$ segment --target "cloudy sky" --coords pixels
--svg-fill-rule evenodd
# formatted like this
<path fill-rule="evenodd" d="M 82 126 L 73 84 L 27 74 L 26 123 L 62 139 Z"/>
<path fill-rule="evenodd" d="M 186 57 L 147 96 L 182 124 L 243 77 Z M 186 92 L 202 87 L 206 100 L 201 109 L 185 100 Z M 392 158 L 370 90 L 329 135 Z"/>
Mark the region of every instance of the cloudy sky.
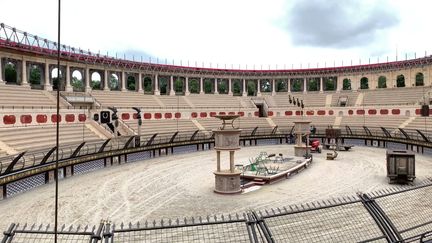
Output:
<path fill-rule="evenodd" d="M 167 59 L 168 63 L 191 65 L 219 67 L 244 67 L 260 69 L 280 68 L 328 66 L 353 64 L 373 62 L 389 59 L 394 60 L 397 52 L 399 59 L 405 59 L 405 52 L 411 58 L 424 55 L 426 50 L 428 55 L 432 54 L 432 35 L 430 23 L 432 23 L 432 1 L 426 0 L 256 0 L 126 0 L 119 1 L 103 0 L 62 0 L 62 43 L 92 51 L 121 56 L 125 53 L 130 60 L 133 54 L 136 59 L 151 57 L 154 62 L 158 58 L 161 63 Z M 32 0 L 0 0 L 2 11 L 0 21 L 8 25 L 55 41 L 57 37 L 57 0 L 36 1 Z"/>

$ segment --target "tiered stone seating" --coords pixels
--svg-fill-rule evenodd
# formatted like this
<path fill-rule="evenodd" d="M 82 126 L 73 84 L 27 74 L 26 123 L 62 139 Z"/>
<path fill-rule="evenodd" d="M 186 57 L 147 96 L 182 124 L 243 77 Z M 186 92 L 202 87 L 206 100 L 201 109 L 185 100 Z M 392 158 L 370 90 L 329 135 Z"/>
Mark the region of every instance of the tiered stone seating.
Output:
<path fill-rule="evenodd" d="M 184 96 L 158 96 L 157 98 L 164 104 L 166 108 L 172 109 L 176 109 L 177 107 L 184 108 L 190 108 L 190 105 L 185 101 Z"/>
<path fill-rule="evenodd" d="M 145 95 L 141 93 L 135 92 L 130 92 L 108 91 L 92 91 L 92 95 L 103 107 L 107 107 L 114 106 L 118 108 L 144 107 L 153 107 L 157 108 L 161 107 L 155 100 L 152 95 Z"/>
<path fill-rule="evenodd" d="M 408 105 L 417 103 L 423 96 L 423 87 L 417 87 L 413 88 L 404 88 L 382 89 L 364 91 L 364 95 L 363 102 L 366 105 L 387 105 L 391 104 L 398 105 Z M 427 92 L 426 88 L 424 92 Z"/>
<path fill-rule="evenodd" d="M 36 108 L 43 107 L 49 107 L 54 108 L 56 107 L 56 103 L 43 93 L 45 91 L 37 90 L 32 90 L 26 87 L 15 85 L 0 85 L 0 107 L 6 107 L 4 108 L 14 107 L 18 108 L 23 107 L 28 108 L 32 107 Z"/>
<path fill-rule="evenodd" d="M 364 124 L 369 127 L 379 127 L 392 128 L 396 128 L 398 127 L 408 119 L 408 117 L 404 116 L 371 116 L 365 115 L 367 116 L 343 116 L 342 118 L 341 125 L 339 126 L 343 127 L 347 125 L 349 126 L 358 127 L 362 127 Z"/>
<path fill-rule="evenodd" d="M 413 120 L 404 127 L 406 129 L 417 129 L 431 133 L 432 131 L 432 118 L 430 117 L 415 117 L 415 119 Z"/>
<path fill-rule="evenodd" d="M 339 98 L 344 96 L 348 98 L 348 102 L 347 102 L 346 106 L 354 106 L 355 104 L 359 93 L 357 92 L 347 91 L 343 92 L 343 91 L 340 93 L 333 93 L 332 96 L 331 106 L 339 106 L 338 103 Z"/>
<path fill-rule="evenodd" d="M 308 94 L 298 93 L 290 93 L 291 97 L 295 97 L 296 99 L 303 100 L 305 107 L 324 107 L 325 105 L 327 93 L 309 92 Z M 289 103 L 289 96 L 287 95 L 276 95 L 272 97 L 277 107 L 284 107 L 293 106 L 293 105 Z"/>
<path fill-rule="evenodd" d="M 308 116 L 301 118 L 303 117 L 290 116 L 286 116 L 288 117 L 273 117 L 272 119 L 274 123 L 280 127 L 291 127 L 294 125 L 294 121 L 303 120 L 309 120 L 311 121 L 311 125 L 313 125 L 317 127 L 326 127 L 330 125 L 333 126 L 335 121 L 335 117 L 333 116 Z"/>
<path fill-rule="evenodd" d="M 238 107 L 247 108 L 253 108 L 255 107 L 251 101 L 250 98 L 246 97 L 236 97 L 225 95 L 209 95 L 211 94 L 204 95 L 190 94 L 192 95 L 186 97 L 187 99 L 193 103 L 195 107 L 200 108 L 200 107 L 205 108 L 207 107 L 212 108 L 234 108 Z M 243 102 L 240 101 L 242 100 Z"/>
<path fill-rule="evenodd" d="M 272 128 L 265 118 L 262 118 L 243 117 L 239 118 L 234 121 L 234 125 L 235 127 L 239 127 L 241 129 L 252 129 L 256 127 L 260 129 L 270 129 Z M 220 127 L 222 123 L 219 119 L 213 118 L 205 118 L 203 119 L 197 119 L 197 120 L 205 129 L 210 131 L 210 130 L 219 128 Z"/>
<path fill-rule="evenodd" d="M 42 126 L 15 127 L 7 128 L 0 128 L 0 137 L 1 141 L 18 151 L 35 150 L 42 148 L 46 148 L 55 146 L 56 140 L 55 138 L 56 134 L 56 129 L 55 125 L 46 125 Z M 101 140 L 100 138 L 83 124 L 71 124 L 63 125 L 60 126 L 60 146 L 73 143 L 79 143 L 85 141 L 92 141 Z"/>
<path fill-rule="evenodd" d="M 164 119 L 162 120 L 143 120 L 141 128 L 141 134 L 167 133 L 172 133 L 178 131 L 194 131 L 199 130 L 191 120 L 181 119 Z M 126 120 L 128 121 L 123 121 L 138 133 L 138 125 L 136 120 Z"/>

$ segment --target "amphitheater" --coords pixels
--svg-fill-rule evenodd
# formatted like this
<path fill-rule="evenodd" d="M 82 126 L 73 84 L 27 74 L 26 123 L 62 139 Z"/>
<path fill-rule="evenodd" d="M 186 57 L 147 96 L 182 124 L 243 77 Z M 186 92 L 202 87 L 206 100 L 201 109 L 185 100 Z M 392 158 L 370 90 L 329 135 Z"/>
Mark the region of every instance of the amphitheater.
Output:
<path fill-rule="evenodd" d="M 432 180 L 432 154 L 432 119 L 421 115 L 421 105 L 430 105 L 432 86 L 432 55 L 406 60 L 363 65 L 299 69 L 269 70 L 228 69 L 181 66 L 115 58 L 61 44 L 60 77 L 57 77 L 57 44 L 0 23 L 0 228 L 4 231 L 1 242 L 52 242 L 54 213 L 55 137 L 57 122 L 60 128 L 59 165 L 59 204 L 60 242 L 429 242 L 432 238 Z M 215 160 L 213 129 L 217 129 L 221 123 L 213 116 L 221 114 L 235 114 L 241 116 L 235 124 L 242 129 L 236 163 L 245 163 L 260 152 L 293 154 L 293 144 L 287 144 L 295 120 L 310 120 L 317 130 L 313 137 L 324 140 L 326 127 L 341 128 L 344 141 L 355 145 L 352 151 L 344 152 L 334 161 L 327 161 L 324 154 L 313 154 L 313 163 L 303 171 L 275 184 L 248 188 L 238 195 L 227 196 L 213 193 Z M 388 184 L 386 176 L 385 149 L 404 149 L 416 152 L 416 180 L 410 185 Z M 115 129 L 101 122 L 101 111 L 111 111 L 117 109 L 118 125 Z M 138 123 L 138 114 L 132 107 L 141 109 L 142 127 Z M 60 99 L 60 116 L 56 115 L 56 98 Z"/>

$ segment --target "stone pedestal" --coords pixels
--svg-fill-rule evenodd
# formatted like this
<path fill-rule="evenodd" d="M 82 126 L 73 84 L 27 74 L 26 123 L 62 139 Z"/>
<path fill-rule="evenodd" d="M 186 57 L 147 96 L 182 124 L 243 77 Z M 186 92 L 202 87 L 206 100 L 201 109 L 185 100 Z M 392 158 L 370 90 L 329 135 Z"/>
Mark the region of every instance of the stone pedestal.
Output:
<path fill-rule="evenodd" d="M 294 152 L 295 156 L 302 157 L 310 153 L 310 146 L 307 144 L 309 143 L 310 125 L 311 121 L 307 120 L 301 120 L 297 121 L 294 121 L 294 131 L 296 138 L 295 144 L 294 147 Z"/>
<path fill-rule="evenodd" d="M 217 155 L 217 169 L 214 173 L 215 177 L 215 187 L 214 192 L 224 194 L 233 194 L 241 192 L 240 176 L 242 172 L 235 169 L 234 159 L 234 155 L 235 151 L 240 149 L 239 142 L 240 134 L 241 130 L 234 128 L 233 123 L 234 119 L 238 118 L 238 115 L 223 115 L 219 116 L 216 116 L 216 118 L 221 119 L 223 123 L 222 127 L 217 130 L 213 130 L 215 137 L 215 148 Z M 220 156 L 223 151 L 229 152 L 229 169 L 221 169 L 221 160 Z"/>
<path fill-rule="evenodd" d="M 299 157 L 303 157 L 306 154 L 310 154 L 310 150 L 311 146 L 301 145 L 302 146 L 294 145 L 294 155 Z"/>

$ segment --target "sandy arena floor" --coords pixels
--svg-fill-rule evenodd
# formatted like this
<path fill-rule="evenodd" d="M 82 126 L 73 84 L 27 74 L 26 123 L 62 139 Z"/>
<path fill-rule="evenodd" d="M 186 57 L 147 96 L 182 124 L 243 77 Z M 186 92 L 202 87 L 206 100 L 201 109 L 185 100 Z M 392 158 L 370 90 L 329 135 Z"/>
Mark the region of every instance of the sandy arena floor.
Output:
<path fill-rule="evenodd" d="M 59 222 L 67 226 L 81 224 L 98 224 L 101 219 L 108 219 L 116 223 L 141 221 L 149 219 L 171 218 L 200 215 L 240 212 L 249 209 L 262 209 L 318 200 L 345 195 L 352 195 L 360 191 L 366 192 L 391 187 L 387 182 L 385 164 L 385 150 L 376 148 L 355 147 L 349 152 L 340 152 L 336 161 L 325 161 L 326 150 L 321 154 L 314 154 L 314 161 L 311 167 L 297 175 L 275 184 L 262 187 L 258 190 L 240 195 L 226 196 L 213 193 L 214 180 L 213 171 L 216 166 L 214 150 L 159 158 L 112 167 L 69 178 L 60 182 Z M 54 224 L 54 184 L 49 184 L 29 191 L 0 202 L 0 230 L 5 230 L 11 222 Z M 293 147 L 285 145 L 241 148 L 236 154 L 236 162 L 246 162 L 249 157 L 255 157 L 262 151 L 273 153 L 293 154 Z M 427 179 L 432 173 L 432 165 L 428 157 L 416 154 L 416 170 L 417 182 Z M 222 153 L 222 158 L 227 161 L 228 153 Z"/>

